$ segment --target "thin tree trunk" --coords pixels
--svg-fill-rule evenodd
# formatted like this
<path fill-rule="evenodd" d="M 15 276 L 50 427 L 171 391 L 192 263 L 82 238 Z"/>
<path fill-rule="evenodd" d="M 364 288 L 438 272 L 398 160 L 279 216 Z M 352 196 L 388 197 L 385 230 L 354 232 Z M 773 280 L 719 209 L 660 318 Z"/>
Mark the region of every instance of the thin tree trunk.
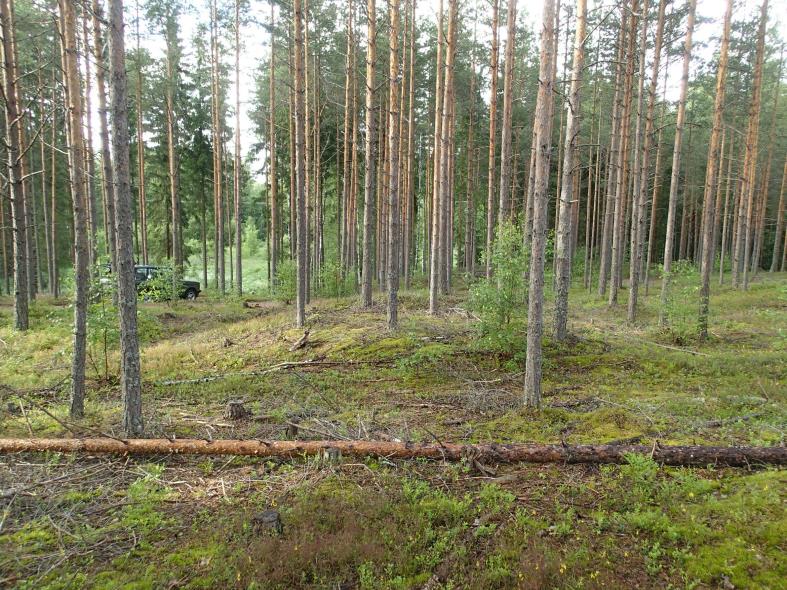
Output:
<path fill-rule="evenodd" d="M 390 87 L 389 104 L 388 131 L 389 189 L 387 282 L 388 295 L 387 322 L 389 330 L 395 330 L 398 326 L 398 322 L 399 252 L 399 209 L 398 176 L 399 168 L 398 161 L 399 141 L 398 116 L 399 95 L 401 84 L 401 73 L 398 60 L 399 30 L 399 0 L 388 0 L 390 28 L 389 41 L 389 83 Z"/>
<path fill-rule="evenodd" d="M 305 123 L 305 58 L 303 30 L 304 24 L 304 16 L 302 4 L 302 0 L 293 0 L 294 35 L 295 103 L 295 151 L 296 193 L 297 269 L 296 325 L 302 328 L 305 324 L 305 310 L 307 294 L 307 235 L 308 231 L 306 213 L 307 200 L 306 189 Z"/>
<path fill-rule="evenodd" d="M 17 85 L 17 60 L 15 43 L 14 0 L 0 0 L 0 14 L 2 34 L 3 69 L 7 163 L 9 192 L 10 196 L 14 269 L 14 329 L 21 331 L 27 330 L 29 326 L 28 309 L 28 277 L 26 260 L 27 226 L 23 188 L 22 160 L 23 156 L 19 129 L 22 123 Z"/>
<path fill-rule="evenodd" d="M 618 43 L 612 112 L 612 120 L 610 134 L 610 146 L 608 156 L 607 176 L 603 228 L 601 238 L 600 264 L 598 282 L 598 296 L 606 295 L 607 282 L 610 272 L 610 264 L 612 256 L 612 245 L 617 178 L 621 175 L 618 166 L 618 153 L 620 149 L 619 142 L 623 107 L 622 105 L 623 95 L 621 91 L 622 68 L 621 64 L 624 54 L 623 48 L 626 41 L 626 35 L 625 16 L 621 16 L 621 23 L 618 36 Z"/>
<path fill-rule="evenodd" d="M 770 268 L 770 272 L 775 272 L 779 267 L 780 250 L 782 234 L 784 230 L 785 206 L 785 181 L 787 178 L 787 157 L 784 164 L 778 205 L 777 210 L 777 217 L 772 256 L 772 260 Z"/>
<path fill-rule="evenodd" d="M 241 159 L 240 118 L 240 0 L 235 0 L 235 133 L 233 179 L 234 212 L 235 234 L 235 286 L 238 296 L 243 294 L 242 279 L 242 241 L 240 185 L 241 181 Z"/>
<path fill-rule="evenodd" d="M 490 66 L 491 87 L 490 92 L 489 125 L 488 172 L 486 234 L 485 265 L 485 272 L 487 280 L 491 278 L 492 272 L 492 251 L 494 238 L 495 216 L 494 208 L 495 204 L 495 166 L 496 144 L 497 108 L 497 98 L 499 49 L 498 34 L 499 4 L 500 0 L 492 0 L 492 36 Z"/>
<path fill-rule="evenodd" d="M 444 294 L 448 293 L 450 286 L 450 276 L 453 259 L 453 160 L 454 152 L 453 147 L 454 73 L 454 64 L 456 52 L 456 0 L 449 0 L 449 15 L 445 54 L 445 77 L 443 83 L 442 118 L 439 181 L 439 211 L 438 220 L 440 231 L 438 265 L 439 291 Z"/>
<path fill-rule="evenodd" d="M 732 185 L 732 166 L 734 158 L 734 145 L 735 135 L 734 131 L 730 133 L 731 137 L 726 176 L 724 203 L 724 210 L 722 224 L 720 247 L 719 280 L 719 286 L 723 285 L 725 254 L 727 253 L 728 233 L 730 233 L 728 229 L 731 226 L 729 216 L 730 207 L 734 208 L 734 194 L 732 203 L 730 200 L 730 189 Z"/>
<path fill-rule="evenodd" d="M 364 211 L 364 226 L 362 254 L 362 267 L 361 302 L 364 308 L 372 307 L 372 288 L 373 274 L 372 267 L 373 221 L 375 197 L 375 185 L 376 137 L 374 100 L 375 94 L 376 30 L 376 9 L 375 0 L 367 0 L 367 34 L 365 108 L 365 125 L 366 129 L 365 144 Z"/>
<path fill-rule="evenodd" d="M 770 177 L 775 139 L 777 123 L 776 119 L 779 108 L 779 100 L 781 93 L 781 84 L 784 61 L 783 57 L 784 47 L 780 60 L 774 93 L 767 146 L 767 154 L 759 194 L 759 200 L 760 204 L 754 242 L 754 251 L 752 256 L 750 272 L 755 275 L 759 271 L 764 240 L 766 215 L 770 185 Z"/>
<path fill-rule="evenodd" d="M 632 0 L 628 36 L 628 47 L 626 53 L 626 66 L 624 88 L 623 111 L 622 125 L 620 129 L 621 139 L 621 148 L 618 155 L 618 164 L 619 174 L 617 178 L 613 226 L 610 286 L 608 301 L 610 306 L 617 304 L 617 298 L 622 279 L 622 268 L 626 241 L 625 234 L 627 200 L 630 193 L 628 185 L 629 179 L 629 158 L 628 153 L 630 141 L 630 124 L 632 108 L 634 57 L 637 43 L 636 38 L 639 8 L 639 0 Z"/>
<path fill-rule="evenodd" d="M 99 103 L 99 114 L 101 149 L 102 175 L 106 205 L 105 210 L 106 221 L 105 225 L 108 231 L 106 238 L 108 244 L 113 274 L 118 267 L 117 263 L 115 213 L 115 195 L 107 113 L 105 74 L 104 41 L 101 28 L 101 22 L 103 18 L 101 6 L 97 0 L 92 0 L 92 18 L 94 45 L 94 53 L 96 61 L 96 70 L 97 88 Z"/>
<path fill-rule="evenodd" d="M 691 55 L 696 6 L 696 0 L 689 0 L 689 9 L 684 47 L 682 73 L 677 111 L 676 127 L 673 151 L 672 171 L 671 173 L 665 246 L 663 265 L 663 274 L 660 301 L 659 321 L 663 326 L 667 323 L 667 308 L 671 279 L 671 269 L 673 253 L 675 217 L 680 170 L 682 139 L 685 122 L 686 99 Z"/>
<path fill-rule="evenodd" d="M 750 106 L 743 174 L 742 178 L 740 219 L 744 226 L 739 230 L 736 249 L 738 256 L 733 275 L 733 286 L 748 289 L 749 277 L 749 267 L 752 250 L 752 243 L 754 207 L 754 191 L 758 158 L 759 123 L 761 104 L 762 78 L 767 20 L 768 0 L 763 0 L 761 10 L 754 70 L 754 79 L 752 85 L 752 97 Z M 741 271 L 743 275 L 742 282 L 740 278 Z"/>
<path fill-rule="evenodd" d="M 499 205 L 498 224 L 502 223 L 510 218 L 512 214 L 510 191 L 512 168 L 511 156 L 512 148 L 513 87 L 514 81 L 514 57 L 516 22 L 516 0 L 508 0 L 507 17 L 507 32 L 504 71 L 503 116 L 501 138 Z"/>
<path fill-rule="evenodd" d="M 435 87 L 434 136 L 431 212 L 430 268 L 429 273 L 429 310 L 431 314 L 437 313 L 440 270 L 440 260 L 442 229 L 440 222 L 441 198 L 440 182 L 442 166 L 441 164 L 443 112 L 444 108 L 443 102 L 444 94 L 443 88 L 444 78 L 444 38 L 443 31 L 444 21 L 443 0 L 440 0 L 438 17 L 436 79 Z"/>
<path fill-rule="evenodd" d="M 145 186 L 145 148 L 143 128 L 142 101 L 142 83 L 140 29 L 139 0 L 136 0 L 136 57 L 137 72 L 136 87 L 136 123 L 137 145 L 138 186 L 139 218 L 142 264 L 149 264 L 146 194 Z M 207 279 L 205 279 L 205 287 L 207 287 Z"/>
<path fill-rule="evenodd" d="M 122 0 L 109 0 L 110 34 L 110 59 L 113 155 L 114 159 L 114 180 L 116 184 L 115 224 L 116 228 L 118 269 L 117 273 L 119 314 L 120 321 L 121 385 L 123 404 L 123 428 L 128 436 L 138 436 L 143 433 L 144 425 L 142 414 L 140 357 L 137 329 L 137 298 L 134 276 L 133 241 L 132 225 L 133 217 L 133 202 L 130 175 L 129 130 L 127 106 L 127 78 L 125 66 L 123 7 Z"/>
<path fill-rule="evenodd" d="M 551 107 L 554 82 L 554 62 L 556 58 L 555 23 L 555 0 L 544 0 L 540 58 L 539 85 L 535 116 L 536 154 L 533 219 L 533 232 L 530 253 L 527 346 L 524 395 L 526 405 L 540 408 L 541 394 L 543 311 L 544 263 L 547 223 L 547 203 L 551 147 L 551 136 L 552 126 Z"/>
<path fill-rule="evenodd" d="M 85 150 L 82 126 L 83 115 L 76 48 L 76 16 L 74 6 L 69 0 L 58 0 L 61 23 L 61 40 L 63 44 L 63 56 L 65 68 L 65 80 L 68 104 L 68 123 L 70 156 L 70 173 L 73 203 L 75 257 L 74 274 L 75 287 L 74 296 L 74 321 L 73 354 L 71 372 L 71 388 L 70 413 L 72 417 L 81 417 L 84 413 L 87 314 L 89 279 L 88 271 L 89 253 L 87 219 L 87 197 L 85 189 Z"/>
<path fill-rule="evenodd" d="M 715 220 L 714 206 L 716 201 L 714 190 L 718 191 L 717 182 L 722 162 L 723 148 L 722 140 L 725 91 L 733 0 L 727 0 L 717 73 L 713 121 L 708 150 L 708 160 L 706 173 L 702 219 L 702 245 L 699 316 L 699 336 L 701 340 L 707 339 L 710 286 L 710 277 L 713 265 L 713 239 Z"/>
<path fill-rule="evenodd" d="M 650 82 L 648 90 L 648 101 L 643 142 L 642 157 L 639 170 L 633 172 L 638 175 L 638 190 L 635 195 L 635 204 L 633 209 L 632 224 L 632 233 L 636 233 L 636 239 L 632 238 L 632 248 L 629 273 L 630 277 L 630 293 L 627 308 L 628 322 L 635 321 L 639 292 L 639 285 L 645 239 L 644 232 L 644 224 L 646 215 L 651 148 L 655 138 L 654 125 L 654 118 L 663 36 L 665 17 L 666 0 L 660 0 L 659 4 L 657 24 L 654 43 L 654 54 Z M 642 39 L 640 72 L 644 74 L 644 65 L 646 54 L 646 39 Z M 660 156 L 657 152 L 657 175 Z M 650 242 L 653 237 L 649 237 L 649 246 L 648 259 L 650 254 Z M 644 279 L 647 283 L 647 272 Z M 646 8 L 642 11 L 647 14 Z"/>
<path fill-rule="evenodd" d="M 84 92 L 83 97 L 85 117 L 85 130 L 84 139 L 85 143 L 86 173 L 85 177 L 87 201 L 87 212 L 89 248 L 89 264 L 92 269 L 98 262 L 97 241 L 98 222 L 97 217 L 97 210 L 93 180 L 95 176 L 95 160 L 92 142 L 93 137 L 92 118 L 92 107 L 91 103 L 92 89 L 91 60 L 87 58 L 83 60 L 85 71 L 82 80 Z M 87 10 L 82 6 L 82 46 L 77 49 L 82 52 L 78 55 L 90 56 L 90 49 Z M 32 282 L 31 286 L 36 287 Z"/>
<path fill-rule="evenodd" d="M 416 0 L 410 0 L 410 17 L 409 62 L 408 101 L 408 134 L 407 141 L 406 190 L 405 197 L 407 201 L 407 208 L 408 212 L 407 223 L 404 233 L 405 237 L 405 266 L 404 270 L 405 280 L 405 288 L 410 289 L 412 273 L 411 267 L 415 260 L 415 250 L 414 229 L 416 222 L 416 199 L 413 186 L 414 182 L 413 171 L 415 159 L 414 155 L 415 113 L 415 86 L 416 52 L 415 48 L 416 40 Z"/>
<path fill-rule="evenodd" d="M 566 110 L 566 124 L 565 145 L 563 155 L 562 178 L 559 208 L 560 209 L 557 235 L 556 254 L 557 263 L 554 335 L 557 341 L 565 340 L 567 335 L 568 297 L 571 275 L 572 200 L 579 197 L 572 192 L 576 152 L 580 127 L 580 117 L 581 109 L 580 96 L 584 63 L 584 51 L 587 5 L 586 0 L 577 0 L 577 18 L 570 88 Z"/>
<path fill-rule="evenodd" d="M 280 256 L 279 248 L 280 242 L 278 191 L 275 116 L 276 101 L 275 92 L 275 35 L 274 4 L 271 0 L 270 35 L 271 50 L 269 68 L 269 162 L 270 196 L 269 202 L 270 210 L 270 246 L 269 253 L 271 261 L 271 272 L 270 285 L 275 287 Z"/>

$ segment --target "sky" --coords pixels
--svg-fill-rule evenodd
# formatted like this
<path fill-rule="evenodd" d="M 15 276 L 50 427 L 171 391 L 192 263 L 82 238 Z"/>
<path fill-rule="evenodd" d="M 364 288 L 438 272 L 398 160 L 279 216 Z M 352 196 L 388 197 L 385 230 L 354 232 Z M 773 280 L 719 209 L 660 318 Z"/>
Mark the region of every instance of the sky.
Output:
<path fill-rule="evenodd" d="M 254 92 L 254 77 L 261 64 L 267 64 L 270 48 L 269 35 L 263 28 L 253 22 L 241 28 L 242 48 L 240 63 L 241 136 L 242 154 L 245 158 L 252 144 L 257 142 L 250 116 Z M 710 59 L 718 48 L 718 42 L 725 3 L 721 0 L 698 0 L 697 11 L 697 25 L 694 33 L 695 55 L 705 60 Z M 200 22 L 206 24 L 209 13 L 207 0 L 195 0 L 195 4 L 180 20 L 182 42 L 187 51 L 192 37 Z M 776 25 L 783 42 L 787 42 L 787 0 L 770 0 L 769 23 Z M 526 20 L 535 31 L 540 31 L 542 12 L 542 3 L 535 0 L 519 0 L 518 8 Z M 270 5 L 266 2 L 251 0 L 249 11 L 250 21 L 268 22 L 270 18 Z M 437 19 L 439 0 L 417 0 L 418 19 Z M 670 65 L 667 99 L 677 100 L 677 84 L 680 76 L 681 60 L 673 60 Z M 760 8 L 760 0 L 737 0 L 732 20 L 751 15 Z M 163 56 L 164 44 L 160 35 L 147 34 L 142 43 L 156 56 Z M 608 0 L 588 0 L 588 10 L 607 12 L 614 4 Z M 491 28 L 484 22 L 478 28 L 478 41 L 489 43 L 491 38 Z M 252 164 L 253 176 L 258 180 L 262 179 L 260 172 L 264 167 L 264 154 L 260 154 Z M 135 45 L 135 29 L 131 21 L 127 26 L 127 48 Z M 231 49 L 222 57 L 228 65 L 234 65 L 234 54 Z M 506 27 L 501 27 L 499 31 L 502 52 L 506 34 Z M 234 100 L 234 72 L 231 77 L 232 81 L 228 94 Z M 228 31 L 227 46 L 233 48 L 234 36 Z M 386 0 L 377 0 L 378 10 L 383 10 Z M 505 7 L 505 0 L 501 0 L 501 18 Z M 234 126 L 234 116 L 226 123 Z M 490 0 L 477 0 L 482 4 Z M 682 0 L 673 0 L 673 5 Z M 133 11 L 133 5 L 126 5 Z M 485 16 L 483 20 L 487 21 L 490 17 Z"/>

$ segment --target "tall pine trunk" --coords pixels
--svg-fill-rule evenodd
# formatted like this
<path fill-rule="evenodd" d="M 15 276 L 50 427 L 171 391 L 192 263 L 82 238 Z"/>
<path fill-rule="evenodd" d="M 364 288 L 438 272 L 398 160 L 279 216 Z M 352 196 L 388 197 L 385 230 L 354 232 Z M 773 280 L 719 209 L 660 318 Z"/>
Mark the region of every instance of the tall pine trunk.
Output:
<path fill-rule="evenodd" d="M 60 16 L 66 91 L 70 156 L 70 175 L 73 205 L 74 241 L 75 246 L 73 355 L 72 359 L 70 413 L 72 417 L 81 417 L 84 413 L 87 316 L 89 281 L 88 265 L 89 263 L 87 213 L 87 199 L 85 177 L 85 148 L 82 124 L 83 110 L 76 49 L 76 16 L 74 6 L 69 0 L 58 0 Z"/>
<path fill-rule="evenodd" d="M 721 139 L 723 128 L 723 115 L 730 34 L 733 0 L 727 0 L 717 73 L 713 121 L 708 150 L 708 159 L 705 181 L 702 220 L 703 233 L 702 238 L 699 320 L 699 338 L 705 340 L 708 334 L 708 318 L 710 287 L 710 280 L 714 259 L 713 239 L 715 220 L 715 207 L 716 197 L 714 190 L 718 191 L 717 178 L 720 174 L 722 159 Z"/>
<path fill-rule="evenodd" d="M 23 189 L 22 158 L 24 146 L 20 145 L 20 127 L 23 123 L 18 103 L 19 99 L 17 84 L 17 60 L 15 43 L 14 4 L 13 0 L 0 0 L 0 13 L 2 33 L 2 39 L 6 142 L 8 183 L 10 196 L 14 271 L 14 329 L 22 331 L 27 330 L 29 325 L 28 310 L 28 278 L 26 257 L 27 227 Z"/>
<path fill-rule="evenodd" d="M 143 433 L 144 425 L 142 414 L 140 357 L 137 327 L 137 298 L 134 275 L 133 240 L 133 203 L 130 175 L 129 132 L 127 98 L 127 78 L 125 66 L 123 7 L 122 0 L 109 0 L 110 59 L 113 157 L 116 192 L 115 215 L 118 269 L 117 273 L 118 301 L 120 324 L 121 388 L 123 403 L 123 428 L 128 436 L 138 436 Z"/>
<path fill-rule="evenodd" d="M 388 124 L 389 195 L 388 228 L 387 288 L 388 292 L 387 323 L 389 330 L 395 330 L 398 326 L 399 248 L 399 205 L 398 182 L 399 165 L 398 161 L 399 143 L 398 113 L 401 82 L 401 74 L 398 58 L 399 32 L 399 0 L 388 0 L 390 33 L 389 34 L 389 96 L 388 107 L 389 111 Z"/>
<path fill-rule="evenodd" d="M 376 145 L 375 112 L 374 104 L 375 92 L 376 33 L 376 9 L 375 0 L 367 0 L 367 39 L 365 97 L 365 125 L 366 129 L 365 144 L 364 209 L 361 285 L 361 304 L 367 308 L 372 305 L 373 259 L 372 253 L 374 228 L 375 178 Z"/>
<path fill-rule="evenodd" d="M 554 336 L 558 341 L 565 340 L 567 333 L 568 301 L 571 273 L 572 201 L 579 196 L 573 193 L 573 177 L 576 173 L 574 159 L 577 151 L 581 109 L 580 96 L 584 63 L 584 51 L 587 4 L 586 0 L 577 0 L 577 16 L 570 90 L 566 107 L 566 129 L 562 171 L 563 176 L 559 204 L 560 211 L 558 223 L 556 251 L 557 267 Z"/>
<path fill-rule="evenodd" d="M 689 0 L 689 9 L 686 34 L 684 44 L 682 72 L 677 110 L 676 126 L 673 151 L 672 168 L 670 183 L 664 256 L 663 263 L 663 274 L 660 301 L 659 321 L 663 325 L 667 323 L 667 309 L 671 279 L 671 271 L 674 242 L 675 218 L 680 175 L 682 140 L 685 122 L 686 101 L 695 17 L 696 5 L 696 0 Z"/>
<path fill-rule="evenodd" d="M 544 0 L 541 39 L 539 84 L 535 115 L 535 144 L 536 148 L 532 242 L 530 252 L 527 347 L 524 389 L 525 404 L 531 407 L 540 407 L 541 398 L 543 312 L 544 266 L 547 225 L 547 205 L 551 151 L 552 117 L 552 96 L 554 84 L 554 62 L 556 58 L 555 11 L 555 0 Z"/>
<path fill-rule="evenodd" d="M 294 119 L 295 129 L 295 169 L 296 191 L 295 199 L 296 213 L 296 244 L 297 260 L 296 325 L 302 328 L 305 324 L 305 310 L 308 286 L 307 267 L 307 236 L 308 232 L 306 210 L 307 203 L 306 186 L 305 121 L 306 117 L 305 108 L 305 74 L 304 17 L 302 0 L 293 0 L 294 36 L 294 83 L 295 115 Z"/>
<path fill-rule="evenodd" d="M 501 137 L 499 202 L 498 224 L 500 224 L 509 219 L 513 213 L 511 203 L 510 192 L 512 169 L 512 127 L 513 103 L 514 65 L 515 61 L 514 54 L 515 42 L 516 0 L 508 0 L 507 17 L 507 32 L 504 71 L 503 116 L 502 122 Z"/>
<path fill-rule="evenodd" d="M 492 35 L 490 65 L 491 84 L 490 89 L 488 161 L 487 200 L 485 266 L 486 279 L 490 279 L 492 274 L 492 251 L 494 238 L 495 216 L 494 210 L 495 202 L 495 176 L 497 105 L 497 98 L 499 49 L 498 34 L 499 0 L 492 0 Z"/>

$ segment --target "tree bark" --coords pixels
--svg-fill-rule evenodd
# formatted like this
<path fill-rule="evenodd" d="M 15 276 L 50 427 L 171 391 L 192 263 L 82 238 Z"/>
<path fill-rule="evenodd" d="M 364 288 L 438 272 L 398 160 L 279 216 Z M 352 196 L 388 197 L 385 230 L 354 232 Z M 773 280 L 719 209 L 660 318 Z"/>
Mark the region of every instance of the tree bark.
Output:
<path fill-rule="evenodd" d="M 508 0 L 507 17 L 507 32 L 504 71 L 503 116 L 501 138 L 499 205 L 498 222 L 499 224 L 510 218 L 512 214 L 510 191 L 512 168 L 511 156 L 512 148 L 512 120 L 513 110 L 514 56 L 516 24 L 516 0 Z"/>
<path fill-rule="evenodd" d="M 772 254 L 772 260 L 770 268 L 770 272 L 774 272 L 779 268 L 780 250 L 782 235 L 784 231 L 785 205 L 785 181 L 787 178 L 787 157 L 784 164 L 778 205 L 777 210 L 777 217 Z"/>
<path fill-rule="evenodd" d="M 241 152 L 240 125 L 240 29 L 241 25 L 240 18 L 240 0 L 235 0 L 235 124 L 233 182 L 235 237 L 235 285 L 238 296 L 243 295 L 242 278 L 242 246 L 241 201 L 240 187 L 241 181 Z"/>
<path fill-rule="evenodd" d="M 307 199 L 306 190 L 305 117 L 305 70 L 304 39 L 303 35 L 304 19 L 302 0 L 293 0 L 294 35 L 295 105 L 295 162 L 296 184 L 296 220 L 297 283 L 296 306 L 296 327 L 303 327 L 305 323 L 305 310 L 307 294 L 307 234 L 308 230 L 307 225 L 306 211 Z"/>
<path fill-rule="evenodd" d="M 110 61 L 113 157 L 116 190 L 115 217 L 117 248 L 117 278 L 120 327 L 121 387 L 123 403 L 123 427 L 128 436 L 138 436 L 143 433 L 144 425 L 142 414 L 140 357 L 137 326 L 137 297 L 134 274 L 133 239 L 133 201 L 130 176 L 130 167 L 127 76 L 125 66 L 123 7 L 122 0 L 109 0 Z"/>
<path fill-rule="evenodd" d="M 622 281 L 622 268 L 626 241 L 625 234 L 627 201 L 630 193 L 628 184 L 630 175 L 629 166 L 630 125 L 632 108 L 634 56 L 636 48 L 636 33 L 638 29 L 639 0 L 632 0 L 630 12 L 624 83 L 623 102 L 623 114 L 620 129 L 620 149 L 618 153 L 618 173 L 615 192 L 613 223 L 610 278 L 608 305 L 617 305 L 618 292 Z"/>
<path fill-rule="evenodd" d="M 390 26 L 389 43 L 389 104 L 388 131 L 389 187 L 387 285 L 388 294 L 387 317 L 387 323 L 389 330 L 395 330 L 398 326 L 399 249 L 399 205 L 398 182 L 399 164 L 398 160 L 399 144 L 398 112 L 399 104 L 399 93 L 401 85 L 401 73 L 398 58 L 399 30 L 399 0 L 388 0 Z"/>
<path fill-rule="evenodd" d="M 717 178 L 720 174 L 722 148 L 721 139 L 723 128 L 723 116 L 725 91 L 733 0 L 727 0 L 717 73 L 713 121 L 709 144 L 704 193 L 702 227 L 703 227 L 702 244 L 699 315 L 699 336 L 701 340 L 707 340 L 710 287 L 710 278 L 714 261 L 713 241 L 715 221 L 715 208 L 717 185 Z"/>
<path fill-rule="evenodd" d="M 269 161 L 270 195 L 269 199 L 270 213 L 270 226 L 269 230 L 270 240 L 269 254 L 271 261 L 271 268 L 270 287 L 275 286 L 280 255 L 279 249 L 280 241 L 278 189 L 275 118 L 275 87 L 275 35 L 274 4 L 271 0 L 270 36 L 271 50 L 269 66 Z"/>
<path fill-rule="evenodd" d="M 373 223 L 374 205 L 376 197 L 374 191 L 375 187 L 376 137 L 374 100 L 375 96 L 376 30 L 376 5 L 375 0 L 367 0 L 367 37 L 366 68 L 365 109 L 365 124 L 366 130 L 365 147 L 364 206 L 364 228 L 363 232 L 361 302 L 363 307 L 367 308 L 372 306 L 372 292 L 373 272 L 372 267 Z"/>
<path fill-rule="evenodd" d="M 626 464 L 630 454 L 646 455 L 662 465 L 703 467 L 710 465 L 736 467 L 748 467 L 758 464 L 787 465 L 787 448 L 781 446 L 763 447 L 677 446 L 616 445 L 606 444 L 587 445 L 503 443 L 464 444 L 450 443 L 420 443 L 365 440 L 344 440 L 280 441 L 219 439 L 211 441 L 199 439 L 147 439 L 79 438 L 73 439 L 0 439 L 0 454 L 31 452 L 51 452 L 97 454 L 142 455 L 170 454 L 181 455 L 227 455 L 296 458 L 323 454 L 332 449 L 353 457 L 380 456 L 396 459 L 425 459 L 459 461 L 468 456 L 499 463 L 525 462 L 536 463 L 557 463 Z"/>
<path fill-rule="evenodd" d="M 142 90 L 141 46 L 139 0 L 136 0 L 136 7 L 136 119 L 138 186 L 139 228 L 140 238 L 141 262 L 149 265 L 147 219 L 147 209 L 145 185 L 145 149 L 143 123 Z"/>
<path fill-rule="evenodd" d="M 684 43 L 683 62 L 677 111 L 676 127 L 673 151 L 673 156 L 669 195 L 667 223 L 663 267 L 663 274 L 660 301 L 659 321 L 661 325 L 665 325 L 667 320 L 667 308 L 671 279 L 671 269 L 673 253 L 675 217 L 677 201 L 677 196 L 680 173 L 682 139 L 685 122 L 686 97 L 688 84 L 696 6 L 696 0 L 689 0 L 689 10 L 687 24 L 687 30 Z"/>
<path fill-rule="evenodd" d="M 573 61 L 570 90 L 566 107 L 566 125 L 565 144 L 563 156 L 562 178 L 559 207 L 560 211 L 558 224 L 556 251 L 557 264 L 554 335 L 558 341 L 564 340 L 567 334 L 568 298 L 571 275 L 572 200 L 579 197 L 572 192 L 575 162 L 580 126 L 580 117 L 581 109 L 580 96 L 584 63 L 584 51 L 587 4 L 586 0 L 578 0 Z"/>
<path fill-rule="evenodd" d="M 2 33 L 3 72 L 5 109 L 6 151 L 11 212 L 14 271 L 14 329 L 21 331 L 27 330 L 29 326 L 28 307 L 28 278 L 26 257 L 27 227 L 23 189 L 22 159 L 23 155 L 19 139 L 22 122 L 20 109 L 18 104 L 19 98 L 17 86 L 18 75 L 15 41 L 14 4 L 13 0 L 0 0 L 0 14 Z"/>
<path fill-rule="evenodd" d="M 117 265 L 115 210 L 115 200 L 114 181 L 107 114 L 105 74 L 104 42 L 101 26 L 101 22 L 103 18 L 101 6 L 97 0 L 92 0 L 92 17 L 94 48 L 94 54 L 96 61 L 96 70 L 97 88 L 99 103 L 99 118 L 101 147 L 102 177 L 104 188 L 106 205 L 105 212 L 107 219 L 105 224 L 108 231 L 106 238 L 108 244 L 113 274 L 118 267 Z"/>
<path fill-rule="evenodd" d="M 499 44 L 498 39 L 499 0 L 492 0 L 492 35 L 490 65 L 491 88 L 490 86 L 489 127 L 488 170 L 486 234 L 486 247 L 485 252 L 486 278 L 490 280 L 492 273 L 492 251 L 494 238 L 495 216 L 494 212 L 496 139 L 497 111 L 498 61 Z"/>
<path fill-rule="evenodd" d="M 554 83 L 554 62 L 556 58 L 555 23 L 555 0 L 544 0 L 541 40 L 539 84 L 535 115 L 535 126 L 536 150 L 532 241 L 530 253 L 527 346 L 524 395 L 526 405 L 540 408 L 541 398 L 542 349 L 543 317 L 544 262 L 547 224 L 547 196 L 549 181 L 552 121 L 551 112 L 552 95 Z"/>
<path fill-rule="evenodd" d="M 68 124 L 70 156 L 70 175 L 72 192 L 75 254 L 74 275 L 75 286 L 74 301 L 73 354 L 72 359 L 70 413 L 73 417 L 81 417 L 84 413 L 86 342 L 88 296 L 89 283 L 88 266 L 89 260 L 87 226 L 87 200 L 85 178 L 85 151 L 82 124 L 83 116 L 76 47 L 76 16 L 74 6 L 69 0 L 58 0 L 61 23 L 61 41 L 63 46 L 66 92 L 68 103 Z"/>
<path fill-rule="evenodd" d="M 435 85 L 434 137 L 431 212 L 431 217 L 429 222 L 431 226 L 429 268 L 429 312 L 434 315 L 437 311 L 440 274 L 440 257 L 442 234 L 442 227 L 440 222 L 441 198 L 440 182 L 442 166 L 441 164 L 443 112 L 444 108 L 443 103 L 444 93 L 443 89 L 444 79 L 444 40 L 443 29 L 444 23 L 443 0 L 440 0 L 438 16 L 437 47 L 437 61 L 435 73 L 436 80 Z"/>
<path fill-rule="evenodd" d="M 761 105 L 762 78 L 767 20 L 768 0 L 763 0 L 761 11 L 754 69 L 754 74 L 747 132 L 740 199 L 739 228 L 736 245 L 737 261 L 733 270 L 733 284 L 736 288 L 740 286 L 744 289 L 748 289 L 749 277 L 749 267 L 752 250 L 752 243 L 754 208 L 754 192 L 758 159 L 759 124 Z M 742 272 L 742 282 L 740 277 Z"/>

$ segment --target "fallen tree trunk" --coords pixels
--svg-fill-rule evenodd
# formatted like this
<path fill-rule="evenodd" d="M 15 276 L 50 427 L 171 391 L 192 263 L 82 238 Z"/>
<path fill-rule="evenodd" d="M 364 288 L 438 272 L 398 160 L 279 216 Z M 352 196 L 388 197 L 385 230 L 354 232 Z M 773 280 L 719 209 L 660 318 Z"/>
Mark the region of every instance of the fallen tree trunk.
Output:
<path fill-rule="evenodd" d="M 0 454 L 41 451 L 150 455 L 162 454 L 233 455 L 295 457 L 336 452 L 356 457 L 375 456 L 403 459 L 422 458 L 456 461 L 464 457 L 501 463 L 522 462 L 545 463 L 625 463 L 627 454 L 650 455 L 655 461 L 668 465 L 702 466 L 709 465 L 744 466 L 760 463 L 787 465 L 787 447 L 745 447 L 609 445 L 498 444 L 412 443 L 367 440 L 275 441 L 256 440 L 146 439 L 83 438 L 61 439 L 21 439 L 0 439 Z"/>

